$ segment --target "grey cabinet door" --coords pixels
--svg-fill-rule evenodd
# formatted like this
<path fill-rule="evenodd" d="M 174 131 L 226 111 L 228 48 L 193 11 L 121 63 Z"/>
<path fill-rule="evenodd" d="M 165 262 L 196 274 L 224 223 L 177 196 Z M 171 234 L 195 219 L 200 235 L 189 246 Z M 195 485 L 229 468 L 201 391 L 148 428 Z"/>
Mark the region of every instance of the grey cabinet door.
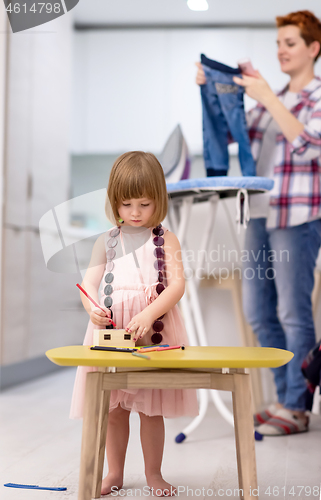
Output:
<path fill-rule="evenodd" d="M 71 55 L 71 43 L 72 29 L 70 19 L 64 16 L 54 21 L 55 29 L 43 36 L 19 35 L 9 38 L 7 72 L 6 152 L 4 188 L 4 225 L 2 302 L 3 312 L 1 338 L 1 363 L 9 364 L 43 356 L 46 350 L 56 346 L 83 342 L 88 316 L 81 306 L 79 294 L 75 286 L 81 276 L 52 273 L 46 267 L 39 239 L 39 220 L 48 210 L 68 200 L 70 171 L 69 164 L 69 150 Z"/>

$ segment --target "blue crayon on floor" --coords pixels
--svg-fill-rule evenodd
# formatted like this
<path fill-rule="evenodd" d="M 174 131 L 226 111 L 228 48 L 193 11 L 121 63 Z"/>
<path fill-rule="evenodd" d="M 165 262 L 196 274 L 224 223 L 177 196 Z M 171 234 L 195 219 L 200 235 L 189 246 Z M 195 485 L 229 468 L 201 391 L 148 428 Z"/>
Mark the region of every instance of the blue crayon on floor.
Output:
<path fill-rule="evenodd" d="M 13 483 L 7 483 L 3 485 L 6 487 L 7 487 L 23 489 L 45 490 L 54 491 L 65 491 L 68 489 L 65 487 L 43 487 L 36 485 L 28 485 Z"/>

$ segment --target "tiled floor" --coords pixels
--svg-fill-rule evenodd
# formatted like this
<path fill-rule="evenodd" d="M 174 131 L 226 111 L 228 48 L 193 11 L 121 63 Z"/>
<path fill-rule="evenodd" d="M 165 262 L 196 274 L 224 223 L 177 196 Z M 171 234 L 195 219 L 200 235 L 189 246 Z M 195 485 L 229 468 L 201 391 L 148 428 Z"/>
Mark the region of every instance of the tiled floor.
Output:
<path fill-rule="evenodd" d="M 14 388 L 0 394 L 0 500 L 49 500 L 77 499 L 77 490 L 81 437 L 81 421 L 68 420 L 69 407 L 75 371 L 69 368 L 50 376 Z M 180 487 L 179 496 L 184 500 L 191 497 L 234 499 L 238 498 L 238 488 L 233 428 L 224 421 L 211 403 L 203 424 L 183 443 L 179 445 L 174 442 L 175 436 L 189 423 L 190 419 L 166 419 L 166 442 L 163 469 L 164 477 L 173 484 Z M 310 432 L 290 437 L 268 438 L 256 443 L 257 463 L 260 499 L 272 500 L 276 498 L 291 500 L 320 499 L 321 463 L 321 416 L 312 415 Z M 125 481 L 123 495 L 141 497 L 150 495 L 143 489 L 146 484 L 143 472 L 143 463 L 139 439 L 139 418 L 133 415 L 126 467 Z M 8 482 L 54 486 L 67 486 L 67 492 L 54 492 L 11 489 L 2 485 Z M 258 498 L 257 492 L 253 490 L 253 499 Z"/>

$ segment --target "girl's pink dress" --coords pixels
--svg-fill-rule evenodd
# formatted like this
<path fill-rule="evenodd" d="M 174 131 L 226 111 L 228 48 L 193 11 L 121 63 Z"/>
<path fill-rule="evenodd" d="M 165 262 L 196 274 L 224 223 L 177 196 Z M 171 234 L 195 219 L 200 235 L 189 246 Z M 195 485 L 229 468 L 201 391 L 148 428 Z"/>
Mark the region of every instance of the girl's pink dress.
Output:
<path fill-rule="evenodd" d="M 117 239 L 115 263 L 112 273 L 114 274 L 112 300 L 113 319 L 118 328 L 125 328 L 132 318 L 159 296 L 156 291 L 157 279 L 157 272 L 154 266 L 155 260 L 153 238 L 152 228 L 129 228 L 123 227 Z M 198 407 L 196 391 L 191 389 L 136 389 L 132 390 L 111 390 L 110 412 L 120 404 L 125 410 L 141 412 L 149 416 L 161 415 L 165 417 L 177 417 L 185 415 L 193 417 L 198 415 Z M 162 342 L 171 345 L 188 344 L 187 334 L 177 304 L 171 310 L 167 312 L 162 320 L 164 325 Z M 86 376 L 87 372 L 96 371 L 95 367 L 79 367 L 77 371 L 71 406 L 70 418 L 82 418 L 84 400 Z M 92 345 L 95 325 L 89 321 L 83 345 Z M 151 345 L 152 328 L 136 345 Z M 107 252 L 107 242 L 110 238 L 108 230 L 105 237 L 105 247 Z M 104 279 L 107 272 L 105 268 L 102 284 L 103 289 L 106 284 Z M 99 304 L 104 305 L 104 290 Z M 143 233 L 144 241 L 141 245 Z M 135 232 L 128 232 L 131 229 Z"/>

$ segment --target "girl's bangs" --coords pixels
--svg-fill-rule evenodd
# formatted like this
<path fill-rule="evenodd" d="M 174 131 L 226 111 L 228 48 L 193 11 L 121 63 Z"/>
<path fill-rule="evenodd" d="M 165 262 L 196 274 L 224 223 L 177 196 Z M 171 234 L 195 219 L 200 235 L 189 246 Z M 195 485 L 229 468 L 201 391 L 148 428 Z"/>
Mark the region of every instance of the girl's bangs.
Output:
<path fill-rule="evenodd" d="M 116 189 L 115 196 L 118 202 L 131 199 L 148 198 L 154 200 L 156 199 L 157 193 L 152 182 L 148 178 L 143 179 L 143 176 L 133 178 L 133 176 L 129 179 L 124 180 L 124 182 L 118 184 Z"/>

